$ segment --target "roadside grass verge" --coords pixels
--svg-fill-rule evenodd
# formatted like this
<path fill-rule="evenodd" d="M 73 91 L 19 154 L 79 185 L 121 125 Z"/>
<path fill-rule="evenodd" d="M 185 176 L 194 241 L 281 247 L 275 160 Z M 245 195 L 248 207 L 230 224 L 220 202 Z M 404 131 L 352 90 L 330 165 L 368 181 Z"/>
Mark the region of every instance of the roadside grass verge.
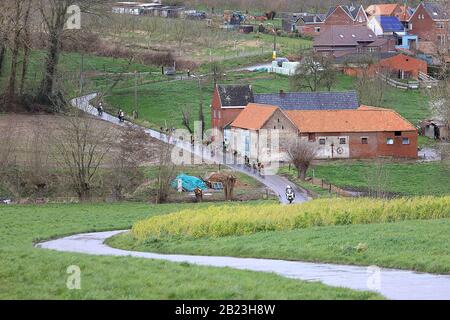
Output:
<path fill-rule="evenodd" d="M 189 209 L 165 216 L 153 217 L 135 223 L 131 231 L 132 236 L 139 242 L 158 240 L 165 237 L 200 238 L 207 237 L 214 238 L 245 235 L 269 231 L 286 231 L 321 226 L 365 224 L 391 222 L 420 219 L 437 219 L 450 217 L 450 197 L 422 197 L 418 198 L 403 198 L 392 200 L 377 200 L 365 198 L 351 199 L 336 198 L 332 199 L 321 199 L 301 204 L 288 206 L 272 205 L 217 206 L 204 209 Z"/>
<path fill-rule="evenodd" d="M 152 215 L 162 215 L 191 207 L 193 205 L 155 205 L 128 203 L 120 204 L 45 205 L 41 206 L 0 206 L 0 289 L 0 299 L 377 299 L 381 297 L 376 294 L 329 287 L 319 283 L 311 283 L 289 279 L 271 274 L 234 270 L 227 268 L 213 268 L 145 259 L 125 257 L 103 257 L 72 253 L 66 253 L 34 248 L 32 242 L 77 233 L 126 229 L 135 221 Z M 81 290 L 70 290 L 65 286 L 68 278 L 67 268 L 72 265 L 80 266 L 81 272 Z M 207 207 L 198 204 L 197 208 Z"/>
<path fill-rule="evenodd" d="M 381 267 L 402 269 L 444 274 L 450 274 L 450 219 L 439 219 L 435 220 L 420 220 L 360 225 L 332 226 L 316 227 L 286 231 L 275 231 L 261 232 L 249 235 L 199 239 L 171 237 L 140 243 L 129 233 L 109 239 L 108 244 L 114 247 L 130 250 L 172 254 L 189 254 L 196 255 L 246 257 L 304 261 L 327 263 L 362 265 L 376 265 Z"/>
<path fill-rule="evenodd" d="M 344 189 L 363 192 L 368 190 L 370 178 L 376 175 L 377 170 L 381 170 L 384 177 L 381 182 L 381 186 L 384 191 L 393 195 L 408 196 L 416 196 L 431 195 L 442 196 L 450 194 L 450 172 L 447 164 L 439 162 L 428 162 L 424 163 L 412 162 L 395 162 L 383 163 L 378 169 L 376 164 L 372 161 L 333 161 L 331 162 L 318 162 L 309 170 L 308 174 L 311 178 L 313 169 L 315 178 L 322 179 L 327 182 Z M 297 171 L 292 168 L 290 172 L 287 167 L 282 167 L 279 172 L 289 177 L 297 177 Z"/>

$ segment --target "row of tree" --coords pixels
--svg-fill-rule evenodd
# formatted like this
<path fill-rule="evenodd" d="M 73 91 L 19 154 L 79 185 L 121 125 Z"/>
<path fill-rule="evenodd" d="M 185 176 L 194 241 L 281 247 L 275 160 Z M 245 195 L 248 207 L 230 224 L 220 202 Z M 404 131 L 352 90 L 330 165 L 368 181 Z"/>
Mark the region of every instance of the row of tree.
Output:
<path fill-rule="evenodd" d="M 62 106 L 61 96 L 63 89 L 57 87 L 57 75 L 63 38 L 81 32 L 77 30 L 71 30 L 66 28 L 69 18 L 79 20 L 82 16 L 74 16 L 78 11 L 70 12 L 74 4 L 84 13 L 99 11 L 89 10 L 108 2 L 103 0 L 3 0 L 0 15 L 0 76 L 5 79 L 1 94 L 3 109 L 9 109 L 19 102 L 27 90 L 26 80 L 29 72 L 30 53 L 33 48 L 33 44 L 39 37 L 44 39 L 45 58 L 40 65 L 43 69 L 38 71 L 42 74 L 42 79 L 38 89 L 33 92 L 33 99 L 37 102 L 47 106 L 52 105 L 58 111 Z"/>

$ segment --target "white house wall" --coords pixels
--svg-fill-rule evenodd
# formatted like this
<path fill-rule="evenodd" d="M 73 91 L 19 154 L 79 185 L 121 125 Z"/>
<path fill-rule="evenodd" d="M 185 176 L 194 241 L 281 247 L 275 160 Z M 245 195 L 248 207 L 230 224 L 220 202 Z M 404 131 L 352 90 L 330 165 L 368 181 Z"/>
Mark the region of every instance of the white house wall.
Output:
<path fill-rule="evenodd" d="M 374 17 L 370 19 L 368 23 L 368 28 L 372 30 L 375 34 L 377 36 L 383 35 L 383 30 L 382 28 L 376 19 Z"/>

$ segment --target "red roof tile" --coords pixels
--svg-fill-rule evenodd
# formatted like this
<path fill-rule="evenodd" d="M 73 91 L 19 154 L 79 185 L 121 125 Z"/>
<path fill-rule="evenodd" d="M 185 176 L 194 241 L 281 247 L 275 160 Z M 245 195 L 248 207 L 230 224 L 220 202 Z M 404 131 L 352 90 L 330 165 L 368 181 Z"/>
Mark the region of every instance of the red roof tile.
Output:
<path fill-rule="evenodd" d="M 275 111 L 279 109 L 277 106 L 274 106 L 261 104 L 249 103 L 243 111 L 239 113 L 238 117 L 232 122 L 231 127 L 234 127 L 251 130 L 257 130 L 261 129 L 274 113 Z"/>
<path fill-rule="evenodd" d="M 358 109 L 354 110 L 311 111 L 286 111 L 287 115 L 295 124 L 299 128 L 300 132 L 308 133 L 355 132 L 375 132 L 398 131 L 413 131 L 417 129 L 410 123 L 393 110 L 366 106 L 362 106 Z"/>

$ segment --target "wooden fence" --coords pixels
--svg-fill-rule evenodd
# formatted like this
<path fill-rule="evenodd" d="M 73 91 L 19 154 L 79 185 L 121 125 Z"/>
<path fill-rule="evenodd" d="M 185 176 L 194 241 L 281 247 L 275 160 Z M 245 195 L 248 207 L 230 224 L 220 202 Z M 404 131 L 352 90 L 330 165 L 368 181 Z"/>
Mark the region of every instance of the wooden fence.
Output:
<path fill-rule="evenodd" d="M 315 178 L 310 178 L 307 182 L 313 185 L 320 187 L 325 190 L 328 190 L 330 194 L 331 193 L 336 194 L 340 196 L 347 197 L 353 197 L 357 196 L 357 193 L 351 192 L 340 188 L 332 184 L 327 182 L 323 179 Z"/>

